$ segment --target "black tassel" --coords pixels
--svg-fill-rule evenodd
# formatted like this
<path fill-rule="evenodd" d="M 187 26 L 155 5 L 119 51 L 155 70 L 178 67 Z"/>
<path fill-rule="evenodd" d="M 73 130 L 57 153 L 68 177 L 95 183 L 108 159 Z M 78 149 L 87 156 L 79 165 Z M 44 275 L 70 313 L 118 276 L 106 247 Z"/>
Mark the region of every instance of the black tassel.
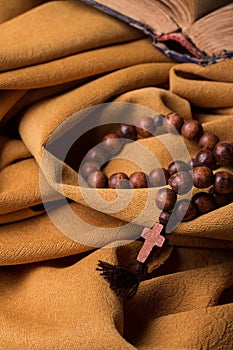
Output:
<path fill-rule="evenodd" d="M 133 262 L 127 266 L 115 266 L 105 262 L 99 260 L 98 265 L 97 271 L 101 271 L 101 276 L 107 280 L 110 285 L 110 288 L 119 296 L 129 299 L 133 297 L 136 293 L 138 289 L 140 282 L 147 273 L 147 265 L 138 261 Z"/>
<path fill-rule="evenodd" d="M 161 233 L 165 227 L 159 223 L 155 223 L 152 229 L 144 228 L 141 235 L 145 240 L 139 252 L 135 261 L 126 266 L 115 266 L 105 262 L 99 260 L 98 265 L 97 271 L 101 271 L 101 276 L 107 280 L 110 285 L 110 288 L 119 296 L 124 297 L 128 299 L 132 298 L 136 293 L 138 289 L 140 283 L 146 276 L 148 268 L 147 267 L 146 261 L 149 255 L 155 246 L 162 247 L 165 241 L 165 237 L 161 236 Z"/>

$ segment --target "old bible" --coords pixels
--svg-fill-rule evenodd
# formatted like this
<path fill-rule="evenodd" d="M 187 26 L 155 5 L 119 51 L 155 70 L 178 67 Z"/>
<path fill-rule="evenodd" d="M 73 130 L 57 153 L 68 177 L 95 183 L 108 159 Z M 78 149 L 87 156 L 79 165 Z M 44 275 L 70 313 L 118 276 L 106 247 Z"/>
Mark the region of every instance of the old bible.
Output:
<path fill-rule="evenodd" d="M 96 1 L 90 0 L 83 0 L 84 2 L 97 8 L 126 22 L 140 30 L 150 37 L 154 45 L 168 56 L 183 62 L 194 62 L 203 65 L 211 64 L 226 59 L 233 57 L 233 2 L 228 0 L 100 0 Z"/>

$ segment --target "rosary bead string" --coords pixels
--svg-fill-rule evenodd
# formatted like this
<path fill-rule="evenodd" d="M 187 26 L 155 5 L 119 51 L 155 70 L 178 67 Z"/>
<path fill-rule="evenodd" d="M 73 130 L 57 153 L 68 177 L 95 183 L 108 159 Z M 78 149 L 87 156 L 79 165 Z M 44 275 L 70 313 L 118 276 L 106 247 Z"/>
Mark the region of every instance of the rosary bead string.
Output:
<path fill-rule="evenodd" d="M 138 122 L 136 126 L 128 124 L 120 124 L 117 129 L 116 133 L 109 133 L 104 136 L 101 144 L 91 149 L 86 156 L 86 161 L 81 165 L 80 173 L 90 187 L 95 188 L 129 189 L 138 188 L 169 186 L 158 190 L 155 199 L 156 204 L 162 211 L 159 218 L 159 222 L 166 226 L 172 211 L 176 203 L 176 215 L 178 219 L 183 217 L 182 221 L 186 221 L 191 220 L 200 215 L 232 202 L 233 192 L 233 176 L 230 172 L 224 171 L 212 172 L 220 166 L 228 166 L 233 164 L 233 143 L 226 141 L 220 141 L 217 135 L 210 132 L 204 132 L 200 122 L 194 119 L 184 120 L 178 113 L 170 113 L 166 115 L 158 114 L 152 118 L 148 117 L 141 118 Z M 133 173 L 129 176 L 121 171 L 113 174 L 108 178 L 101 168 L 100 164 L 104 164 L 110 156 L 118 155 L 124 146 L 124 142 L 135 141 L 140 138 L 147 138 L 153 136 L 158 128 L 162 127 L 168 133 L 178 133 L 188 140 L 196 140 L 201 149 L 193 159 L 187 163 L 181 160 L 176 160 L 169 164 L 168 169 L 162 168 L 155 168 L 151 170 L 149 174 L 139 171 Z M 193 186 L 199 189 L 204 189 L 212 186 L 209 192 L 198 192 L 192 197 L 191 202 L 186 199 L 178 200 L 177 196 L 186 194 L 191 190 Z"/>
<path fill-rule="evenodd" d="M 172 218 L 172 224 L 192 220 L 199 216 L 226 205 L 233 201 L 233 175 L 227 171 L 217 171 L 214 175 L 213 171 L 219 167 L 233 165 L 233 143 L 225 141 L 220 141 L 218 137 L 212 133 L 203 131 L 202 125 L 196 119 L 185 120 L 175 112 L 167 115 L 157 115 L 152 118 L 145 117 L 140 120 L 136 126 L 125 124 L 120 124 L 115 134 L 107 134 L 103 139 L 104 147 L 97 147 L 99 150 L 90 150 L 87 159 L 80 171 L 90 187 L 118 189 L 122 188 L 126 189 L 152 187 L 160 187 L 155 196 L 155 203 L 161 211 L 158 221 L 152 228 L 144 228 L 140 236 L 145 240 L 135 260 L 125 266 L 115 266 L 99 260 L 97 269 L 103 278 L 107 280 L 112 290 L 119 296 L 129 299 L 133 297 L 137 291 L 140 282 L 146 278 L 148 267 L 146 261 L 154 247 L 162 247 L 167 240 L 162 234 L 166 233 L 166 227 Z M 162 168 L 152 169 L 148 174 L 138 171 L 129 176 L 122 172 L 113 173 L 108 179 L 101 169 L 101 165 L 107 160 L 109 155 L 116 154 L 117 149 L 121 150 L 124 145 L 124 137 L 130 143 L 137 139 L 150 137 L 162 132 L 178 133 L 188 140 L 193 140 L 197 141 L 201 150 L 187 163 L 181 160 L 176 160 L 168 165 L 168 169 Z M 193 186 L 200 190 L 192 196 L 191 201 L 186 198 L 179 198 L 179 196 L 189 192 Z M 202 190 L 208 188 L 208 193 Z"/>

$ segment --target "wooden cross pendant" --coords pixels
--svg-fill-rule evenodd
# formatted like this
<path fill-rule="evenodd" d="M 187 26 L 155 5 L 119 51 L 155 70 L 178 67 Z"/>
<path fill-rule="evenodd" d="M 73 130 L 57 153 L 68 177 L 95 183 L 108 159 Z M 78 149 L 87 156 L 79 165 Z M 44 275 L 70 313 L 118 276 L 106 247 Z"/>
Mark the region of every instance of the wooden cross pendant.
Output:
<path fill-rule="evenodd" d="M 142 236 L 145 240 L 142 247 L 139 252 L 137 259 L 139 262 L 144 263 L 155 246 L 161 247 L 164 243 L 165 239 L 161 234 L 161 233 L 163 229 L 163 225 L 156 223 L 153 227 L 152 229 L 146 228 L 142 231 L 141 238 Z"/>

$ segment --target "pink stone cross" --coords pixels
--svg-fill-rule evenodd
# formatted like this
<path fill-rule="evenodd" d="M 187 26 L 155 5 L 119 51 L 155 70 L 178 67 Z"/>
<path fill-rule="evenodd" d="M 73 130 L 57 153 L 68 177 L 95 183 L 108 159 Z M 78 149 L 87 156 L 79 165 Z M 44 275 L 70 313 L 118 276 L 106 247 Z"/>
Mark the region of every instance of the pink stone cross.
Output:
<path fill-rule="evenodd" d="M 155 246 L 162 247 L 163 244 L 165 240 L 165 238 L 160 234 L 163 229 L 163 225 L 156 223 L 153 227 L 152 229 L 146 228 L 142 231 L 141 238 L 142 236 L 145 240 L 145 241 L 143 245 L 138 254 L 137 259 L 140 262 L 144 263 Z"/>

